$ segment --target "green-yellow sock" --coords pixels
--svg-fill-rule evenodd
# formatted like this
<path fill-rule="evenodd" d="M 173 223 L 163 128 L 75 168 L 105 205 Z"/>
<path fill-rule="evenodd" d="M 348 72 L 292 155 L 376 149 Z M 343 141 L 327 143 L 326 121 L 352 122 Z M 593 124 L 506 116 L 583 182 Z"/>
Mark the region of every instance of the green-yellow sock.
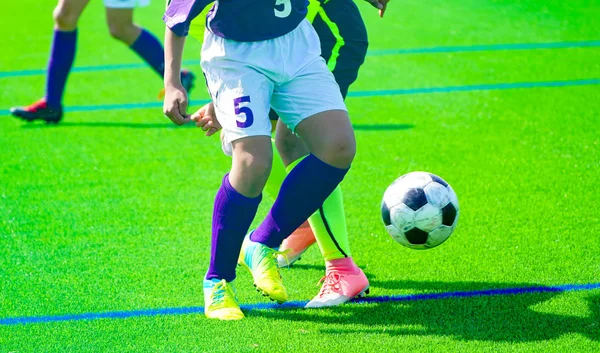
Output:
<path fill-rule="evenodd" d="M 268 195 L 274 200 L 277 196 L 284 180 L 287 174 L 285 166 L 281 158 L 278 153 L 273 139 L 272 138 L 273 152 L 274 150 L 273 156 L 271 173 L 264 188 L 264 192 Z"/>
<path fill-rule="evenodd" d="M 351 257 L 346 222 L 344 211 L 341 187 L 338 185 L 329 197 L 324 202 L 323 206 L 312 215 L 308 220 L 314 233 L 318 244 L 325 261 L 329 261 L 349 257 Z M 291 171 L 303 158 L 301 158 L 292 163 L 286 168 L 287 172 Z"/>

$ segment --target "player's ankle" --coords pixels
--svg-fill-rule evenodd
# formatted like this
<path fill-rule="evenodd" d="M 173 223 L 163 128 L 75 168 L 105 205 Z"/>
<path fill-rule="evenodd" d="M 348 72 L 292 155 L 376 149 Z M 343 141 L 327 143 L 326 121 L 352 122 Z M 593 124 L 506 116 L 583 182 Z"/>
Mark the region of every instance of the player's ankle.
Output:
<path fill-rule="evenodd" d="M 326 269 L 328 272 L 334 270 L 342 272 L 350 273 L 355 274 L 361 271 L 359 267 L 355 263 L 352 257 L 343 257 L 345 258 L 331 259 L 326 261 Z"/>

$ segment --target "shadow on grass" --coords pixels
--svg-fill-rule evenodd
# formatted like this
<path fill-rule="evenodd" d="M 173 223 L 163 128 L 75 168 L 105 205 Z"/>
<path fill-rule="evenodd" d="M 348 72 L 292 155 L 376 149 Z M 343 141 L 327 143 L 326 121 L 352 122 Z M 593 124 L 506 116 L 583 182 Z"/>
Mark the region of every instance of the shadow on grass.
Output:
<path fill-rule="evenodd" d="M 276 310 L 258 310 L 248 313 L 249 316 L 266 316 L 276 319 L 313 322 L 325 324 L 319 332 L 327 334 L 339 335 L 348 334 L 381 334 L 394 336 L 411 335 L 431 335 L 450 336 L 458 340 L 469 340 L 511 342 L 526 342 L 551 340 L 566 334 L 579 333 L 595 341 L 600 341 L 600 295 L 591 295 L 587 297 L 588 305 L 591 315 L 584 317 L 564 315 L 535 311 L 532 307 L 558 296 L 562 292 L 546 292 L 515 295 L 498 295 L 462 298 L 455 298 L 346 305 L 333 308 L 312 310 L 298 309 Z M 371 281 L 376 296 L 376 288 L 407 290 L 414 292 L 433 291 L 442 292 L 484 290 L 488 289 L 532 287 L 532 284 L 465 282 L 446 283 L 438 282 Z"/>
<path fill-rule="evenodd" d="M 300 263 L 295 263 L 290 266 L 290 269 L 310 270 L 318 270 L 325 271 L 325 264 L 318 264 Z"/>
<path fill-rule="evenodd" d="M 188 128 L 196 128 L 195 124 L 188 124 L 180 127 L 168 122 L 162 123 L 139 123 L 117 122 L 63 122 L 59 124 L 30 123 L 22 125 L 22 128 L 28 129 L 51 128 L 93 127 L 98 128 L 121 128 L 144 129 L 165 129 Z M 410 124 L 354 124 L 353 126 L 356 131 L 388 131 L 405 130 L 414 128 L 414 125 Z"/>

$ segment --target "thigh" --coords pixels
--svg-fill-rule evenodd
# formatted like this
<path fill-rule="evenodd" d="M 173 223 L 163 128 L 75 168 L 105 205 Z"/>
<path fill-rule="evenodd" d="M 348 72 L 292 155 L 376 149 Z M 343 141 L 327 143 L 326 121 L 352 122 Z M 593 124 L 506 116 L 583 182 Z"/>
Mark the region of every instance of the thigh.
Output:
<path fill-rule="evenodd" d="M 133 8 L 122 8 L 106 7 L 106 15 L 109 26 L 124 27 L 133 24 Z"/>
<path fill-rule="evenodd" d="M 104 0 L 104 4 L 106 8 L 123 9 L 131 9 L 137 7 L 147 6 L 148 5 L 150 1 L 148 0 Z"/>
<path fill-rule="evenodd" d="M 297 125 L 305 119 L 322 112 L 333 110 L 340 110 L 346 112 L 347 110 L 338 86 L 332 74 L 328 69 L 323 58 L 317 57 L 310 63 L 305 66 L 294 78 L 287 82 L 276 86 L 273 93 L 271 103 L 275 111 L 277 111 L 281 119 L 291 131 L 295 132 Z"/>
<path fill-rule="evenodd" d="M 356 143 L 353 129 L 346 111 L 340 110 L 329 110 L 311 116 L 299 123 L 296 129 L 297 135 L 301 137 L 310 152 L 326 163 L 338 168 L 347 168 L 350 164 L 356 151 Z"/>
<path fill-rule="evenodd" d="M 79 18 L 81 14 L 89 2 L 89 0 L 59 0 L 57 5 L 55 9 L 55 14 L 64 14 L 78 18 Z"/>

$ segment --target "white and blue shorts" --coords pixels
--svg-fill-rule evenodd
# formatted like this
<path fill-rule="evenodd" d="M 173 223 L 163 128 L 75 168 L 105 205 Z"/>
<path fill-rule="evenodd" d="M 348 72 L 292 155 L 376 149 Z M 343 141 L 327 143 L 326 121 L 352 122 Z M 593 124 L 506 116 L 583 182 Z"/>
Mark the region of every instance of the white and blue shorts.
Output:
<path fill-rule="evenodd" d="M 147 6 L 150 2 L 150 0 L 104 0 L 104 4 L 106 8 L 122 8 L 127 9 L 131 8 Z"/>
<path fill-rule="evenodd" d="M 269 112 L 271 107 L 277 112 L 283 122 L 293 131 L 302 120 L 322 112 L 332 110 L 347 110 L 338 85 L 322 57 L 319 39 L 313 27 L 308 21 L 304 20 L 297 28 L 285 35 L 274 39 L 255 42 L 239 42 L 222 38 L 206 29 L 201 56 L 201 64 L 214 105 L 217 118 L 223 129 L 223 147 L 229 148 L 232 141 L 250 136 L 271 136 L 271 123 L 269 119 Z"/>

